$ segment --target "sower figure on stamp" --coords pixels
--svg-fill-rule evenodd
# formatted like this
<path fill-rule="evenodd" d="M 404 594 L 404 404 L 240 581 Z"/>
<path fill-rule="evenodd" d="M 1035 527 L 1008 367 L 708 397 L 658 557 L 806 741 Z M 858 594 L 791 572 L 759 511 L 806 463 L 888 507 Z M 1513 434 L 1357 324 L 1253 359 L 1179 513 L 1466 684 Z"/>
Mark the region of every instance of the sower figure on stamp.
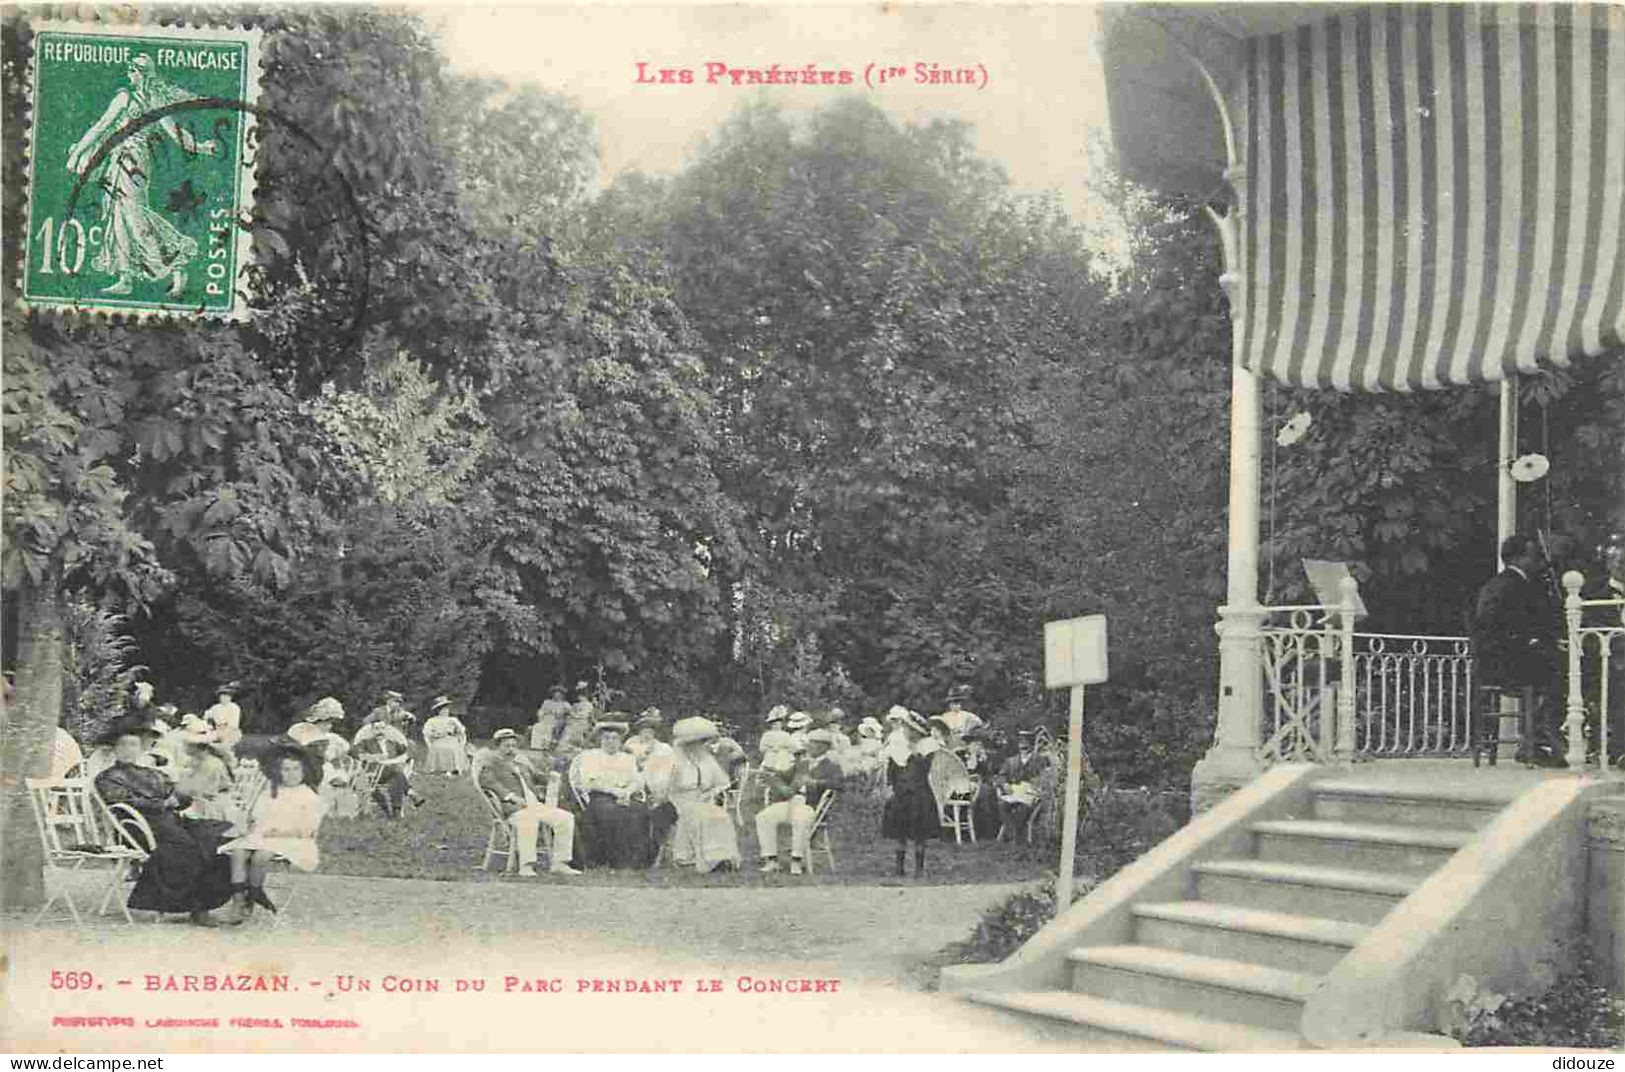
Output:
<path fill-rule="evenodd" d="M 188 154 L 213 156 L 218 149 L 215 140 L 199 141 L 170 115 L 117 143 L 89 180 L 103 192 L 101 224 L 106 239 L 92 261 L 94 268 L 116 277 L 104 294 L 130 295 L 137 272 L 149 280 L 171 279 L 169 295 L 179 298 L 185 289 L 187 267 L 198 252 L 198 241 L 184 234 L 149 204 L 150 184 L 154 171 L 153 147 L 167 137 Z M 118 90 L 102 115 L 69 150 L 66 165 L 70 173 L 83 174 L 108 137 L 158 110 L 195 98 L 156 73 L 150 55 L 135 55 L 126 69 L 127 88 Z"/>
<path fill-rule="evenodd" d="M 537 791 L 538 775 L 530 760 L 519 753 L 517 733 L 505 727 L 492 735 L 497 750 L 481 762 L 478 780 L 481 789 L 495 793 L 503 813 L 514 826 L 520 876 L 534 877 L 539 828 L 545 823 L 552 833 L 551 873 L 565 875 L 581 874 L 569 864 L 574 852 L 575 817 L 565 809 L 548 805 Z"/>
<path fill-rule="evenodd" d="M 1516 533 L 1504 540 L 1500 554 L 1506 567 L 1481 588 L 1475 604 L 1472 638 L 1479 684 L 1499 687 L 1518 696 L 1520 732 L 1517 761 L 1534 765 L 1562 767 L 1567 765 L 1556 746 L 1555 705 L 1549 701 L 1557 668 L 1557 641 L 1561 622 L 1557 601 L 1550 585 L 1542 581 L 1546 561 L 1535 538 Z"/>

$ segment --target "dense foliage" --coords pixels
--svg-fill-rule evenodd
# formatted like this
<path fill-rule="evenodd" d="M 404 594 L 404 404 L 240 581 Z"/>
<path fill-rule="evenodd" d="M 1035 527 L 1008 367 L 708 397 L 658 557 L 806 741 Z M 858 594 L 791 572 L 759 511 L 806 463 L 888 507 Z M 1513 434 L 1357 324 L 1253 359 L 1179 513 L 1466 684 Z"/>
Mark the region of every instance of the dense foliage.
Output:
<path fill-rule="evenodd" d="M 1447 996 L 1446 1026 L 1451 1035 L 1469 1047 L 1499 1046 L 1554 1047 L 1617 1050 L 1625 1046 L 1625 1000 L 1597 981 L 1602 977 L 1594 957 L 1583 948 L 1570 968 L 1554 972 L 1546 969 L 1536 992 L 1515 999 L 1484 990 L 1469 976 L 1463 976 Z"/>

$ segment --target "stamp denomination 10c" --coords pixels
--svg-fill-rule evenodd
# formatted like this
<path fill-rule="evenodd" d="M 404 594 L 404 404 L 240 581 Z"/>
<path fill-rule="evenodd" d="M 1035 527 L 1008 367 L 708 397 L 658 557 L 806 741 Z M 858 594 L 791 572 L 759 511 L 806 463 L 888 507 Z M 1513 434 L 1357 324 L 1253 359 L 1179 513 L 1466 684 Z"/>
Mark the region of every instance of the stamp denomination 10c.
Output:
<path fill-rule="evenodd" d="M 247 316 L 246 262 L 253 248 L 245 228 L 255 197 L 254 110 L 260 80 L 258 30 L 44 23 L 33 26 L 28 216 L 23 298 L 29 307 L 100 313 L 239 319 Z"/>

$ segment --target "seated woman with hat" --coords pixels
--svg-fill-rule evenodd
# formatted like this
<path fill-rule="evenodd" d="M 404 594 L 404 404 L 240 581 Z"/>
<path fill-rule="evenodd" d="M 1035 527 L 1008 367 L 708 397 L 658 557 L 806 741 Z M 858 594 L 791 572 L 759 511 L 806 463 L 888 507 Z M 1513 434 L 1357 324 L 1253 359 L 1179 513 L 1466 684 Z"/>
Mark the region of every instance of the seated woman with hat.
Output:
<path fill-rule="evenodd" d="M 720 737 L 720 731 L 713 721 L 700 717 L 680 719 L 673 727 L 674 762 L 669 781 L 670 802 L 676 813 L 677 823 L 673 838 L 673 860 L 680 865 L 692 864 L 699 873 L 738 869 L 740 856 L 737 834 L 731 816 L 717 801 L 730 785 L 731 779 L 709 747 Z"/>
<path fill-rule="evenodd" d="M 163 913 L 188 913 L 195 925 L 217 926 L 209 911 L 226 903 L 232 892 L 229 862 L 217 850 L 232 828 L 229 822 L 184 817 L 179 813 L 190 804 L 190 798 L 177 792 L 169 776 L 140 762 L 156 734 L 138 718 L 120 718 L 98 742 L 112 747 L 113 763 L 94 778 L 97 791 L 107 804 L 128 804 L 141 814 L 153 833 L 155 848 L 144 865 L 127 902 L 128 908 Z"/>
<path fill-rule="evenodd" d="M 228 749 L 234 749 L 243 735 L 241 727 L 242 712 L 234 698 L 241 688 L 240 683 L 234 680 L 220 684 L 216 690 L 217 702 L 205 711 L 203 717 L 215 730 L 219 736 L 220 743 Z"/>
<path fill-rule="evenodd" d="M 595 724 L 598 747 L 581 752 L 573 774 L 577 775 L 573 788 L 587 797 L 581 817 L 584 863 L 588 867 L 644 867 L 650 862 L 650 819 L 648 807 L 639 798 L 644 789 L 634 756 L 622 746 L 629 726 L 623 719 L 611 717 Z"/>
<path fill-rule="evenodd" d="M 677 813 L 669 798 L 669 786 L 675 762 L 674 746 L 660 740 L 658 734 L 665 724 L 659 708 L 649 707 L 644 710 L 632 725 L 635 735 L 626 742 L 626 749 L 636 760 L 651 818 L 651 850 L 656 852 L 677 823 Z"/>
<path fill-rule="evenodd" d="M 453 700 L 441 694 L 431 704 L 431 717 L 424 722 L 423 733 L 427 747 L 426 768 L 430 773 L 442 772 L 454 776 L 464 773 L 468 766 L 467 729 L 452 712 Z"/>
<path fill-rule="evenodd" d="M 266 789 L 248 804 L 247 833 L 218 847 L 220 853 L 229 855 L 232 901 L 237 910 L 237 923 L 250 917 L 256 904 L 274 912 L 278 909 L 263 890 L 269 862 L 279 856 L 301 870 L 314 871 L 319 861 L 316 835 L 326 808 L 313 787 L 321 785 L 322 762 L 301 746 L 290 741 L 277 744 L 260 759 L 267 781 Z"/>
<path fill-rule="evenodd" d="M 344 759 L 350 753 L 350 745 L 335 729 L 345 719 L 345 712 L 340 702 L 332 696 L 323 696 L 305 712 L 302 720 L 289 725 L 285 735 L 308 747 L 312 747 L 314 741 L 322 741 L 322 758 L 329 763 Z"/>
<path fill-rule="evenodd" d="M 191 802 L 184 814 L 190 817 L 234 822 L 238 818 L 237 809 L 231 795 L 234 779 L 231 771 L 236 758 L 220 742 L 217 732 L 198 716 L 187 714 L 181 720 L 178 738 L 184 745 L 183 757 L 177 767 L 176 789 L 178 793 L 190 797 Z"/>
<path fill-rule="evenodd" d="M 541 703 L 536 713 L 530 736 L 530 750 L 541 752 L 551 752 L 559 729 L 570 716 L 571 705 L 566 698 L 566 688 L 561 682 L 552 686 L 549 698 Z"/>

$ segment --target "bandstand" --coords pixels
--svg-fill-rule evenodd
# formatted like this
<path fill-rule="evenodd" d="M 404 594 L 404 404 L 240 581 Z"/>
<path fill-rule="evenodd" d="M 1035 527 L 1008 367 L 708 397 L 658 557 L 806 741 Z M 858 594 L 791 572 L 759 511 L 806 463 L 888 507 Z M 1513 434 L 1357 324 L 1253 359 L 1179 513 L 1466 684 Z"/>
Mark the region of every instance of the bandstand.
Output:
<path fill-rule="evenodd" d="M 1497 542 L 1515 528 L 1516 376 L 1620 351 L 1625 329 L 1625 17 L 1625 11 L 1601 5 L 1142 5 L 1106 8 L 1103 50 L 1115 143 L 1125 174 L 1151 189 L 1200 201 L 1222 237 L 1233 332 L 1227 597 L 1219 611 L 1220 679 L 1217 737 L 1192 778 L 1199 809 L 1246 783 L 1274 761 L 1469 755 L 1482 718 L 1467 637 L 1387 635 L 1359 631 L 1352 588 L 1312 606 L 1264 606 L 1259 599 L 1261 381 L 1358 392 L 1460 389 L 1499 383 L 1501 403 Z M 1609 728 L 1598 712 L 1625 700 L 1605 690 L 1625 656 L 1621 601 L 1581 599 L 1575 574 L 1565 578 L 1569 660 L 1565 724 L 1570 767 L 1582 766 Z"/>

